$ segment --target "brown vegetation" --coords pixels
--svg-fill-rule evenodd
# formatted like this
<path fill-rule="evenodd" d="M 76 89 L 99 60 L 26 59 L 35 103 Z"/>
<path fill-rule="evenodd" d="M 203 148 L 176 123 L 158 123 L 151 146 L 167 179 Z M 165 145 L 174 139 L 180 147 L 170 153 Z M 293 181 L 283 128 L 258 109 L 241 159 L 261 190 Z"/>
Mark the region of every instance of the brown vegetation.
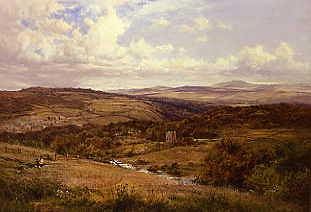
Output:
<path fill-rule="evenodd" d="M 279 104 L 246 106 L 242 107 L 216 106 L 195 102 L 162 98 L 131 97 L 81 89 L 54 89 L 35 88 L 14 92 L 1 92 L 0 97 L 0 141 L 6 143 L 0 143 L 0 166 L 4 171 L 0 178 L 0 183 L 11 198 L 0 196 L 1 201 L 12 202 L 31 207 L 37 202 L 44 205 L 54 203 L 60 207 L 93 207 L 99 209 L 139 211 L 149 210 L 186 211 L 190 209 L 227 211 L 230 207 L 237 211 L 264 210 L 283 210 L 288 206 L 289 210 L 293 211 L 308 207 L 310 180 L 311 106 L 300 104 Z M 176 181 L 153 175 L 117 168 L 105 163 L 111 159 L 118 159 L 148 170 L 191 179 L 196 176 L 196 183 L 201 185 L 179 185 Z M 44 166 L 36 166 L 37 158 L 44 158 L 45 162 Z M 176 139 L 165 139 L 169 132 L 176 132 Z M 55 190 L 67 190 L 69 195 L 59 196 Z M 5 128 L 6 124 L 15 125 L 11 128 Z M 48 189 L 44 191 L 44 184 L 48 184 Z M 35 180 L 44 176 L 49 179 Z M 162 198 L 148 198 L 149 195 Z M 15 188 L 7 192 L 8 187 Z M 291 202 L 287 204 L 282 201 Z"/>

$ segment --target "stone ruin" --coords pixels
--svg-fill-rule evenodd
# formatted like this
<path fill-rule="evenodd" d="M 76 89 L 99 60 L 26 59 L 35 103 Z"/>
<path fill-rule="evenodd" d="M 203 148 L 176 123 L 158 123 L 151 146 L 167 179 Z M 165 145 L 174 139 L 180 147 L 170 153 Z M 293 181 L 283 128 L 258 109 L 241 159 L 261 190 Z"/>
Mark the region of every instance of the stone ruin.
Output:
<path fill-rule="evenodd" d="M 177 143 L 177 140 L 176 131 L 167 131 L 166 134 L 166 142 L 173 143 Z"/>

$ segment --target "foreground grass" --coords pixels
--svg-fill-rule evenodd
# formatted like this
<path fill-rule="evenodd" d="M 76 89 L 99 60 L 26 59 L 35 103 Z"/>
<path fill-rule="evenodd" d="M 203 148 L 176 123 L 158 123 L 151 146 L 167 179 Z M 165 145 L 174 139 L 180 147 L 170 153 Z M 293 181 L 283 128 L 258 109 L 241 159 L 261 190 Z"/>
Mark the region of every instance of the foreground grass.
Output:
<path fill-rule="evenodd" d="M 105 201 L 95 201 L 96 197 L 100 197 L 104 198 L 102 193 L 97 190 L 93 190 L 86 188 L 71 188 L 67 186 L 44 179 L 20 180 L 1 176 L 0 181 L 0 189 L 1 193 L 0 200 L 1 205 L 0 208 L 1 211 L 44 211 L 48 210 L 55 211 L 296 211 L 300 209 L 294 208 L 280 207 L 270 202 L 258 202 L 253 199 L 246 201 L 242 199 L 233 199 L 230 194 L 215 192 L 209 192 L 204 195 L 198 193 L 191 196 L 173 195 L 167 196 L 163 193 L 159 193 L 149 192 L 147 196 L 142 196 L 137 189 L 128 185 L 116 185 L 111 191 L 111 198 Z"/>
<path fill-rule="evenodd" d="M 50 161 L 48 165 L 40 169 L 36 168 L 31 168 L 20 171 L 20 167 L 30 163 L 41 154 L 52 154 L 51 152 L 15 145 L 0 143 L 0 211 L 302 211 L 302 209 L 294 205 L 273 200 L 265 199 L 254 194 L 241 192 L 226 188 L 219 188 L 207 186 L 183 186 L 162 178 L 141 173 L 134 172 L 96 163 L 91 161 L 78 159 L 66 159 L 61 158 L 56 161 Z"/>

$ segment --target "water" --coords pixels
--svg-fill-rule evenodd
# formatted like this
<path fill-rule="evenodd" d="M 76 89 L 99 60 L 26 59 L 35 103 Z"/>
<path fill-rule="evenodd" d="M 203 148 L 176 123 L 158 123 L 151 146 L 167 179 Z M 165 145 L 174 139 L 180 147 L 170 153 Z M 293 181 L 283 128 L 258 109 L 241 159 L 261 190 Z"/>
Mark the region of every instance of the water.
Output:
<path fill-rule="evenodd" d="M 127 169 L 134 170 L 141 173 L 145 173 L 147 174 L 159 176 L 164 178 L 175 182 L 180 185 L 195 185 L 194 180 L 193 178 L 187 177 L 180 177 L 172 176 L 162 171 L 154 172 L 148 171 L 147 169 L 143 168 L 138 168 L 134 166 L 131 164 L 124 163 L 118 160 L 113 160 L 115 159 L 111 160 L 110 159 L 109 163 L 115 166 L 116 166 Z"/>

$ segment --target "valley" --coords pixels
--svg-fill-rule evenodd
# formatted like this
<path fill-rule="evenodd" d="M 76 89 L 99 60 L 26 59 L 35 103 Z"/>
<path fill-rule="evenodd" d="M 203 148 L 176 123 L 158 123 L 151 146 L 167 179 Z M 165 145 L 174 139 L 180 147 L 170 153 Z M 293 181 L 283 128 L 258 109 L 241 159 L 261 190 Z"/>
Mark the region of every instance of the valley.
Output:
<path fill-rule="evenodd" d="M 308 207 L 308 188 L 310 180 L 311 126 L 311 107 L 308 102 L 298 103 L 292 99 L 286 103 L 238 105 L 233 102 L 226 104 L 201 101 L 201 98 L 188 99 L 183 97 L 173 98 L 159 96 L 119 94 L 83 89 L 71 89 L 31 88 L 25 90 L 10 92 L 0 92 L 0 167 L 2 171 L 0 175 L 1 193 L 8 193 L 8 196 L 0 196 L 0 200 L 6 203 L 7 210 L 18 210 L 18 207 L 40 210 L 44 208 L 59 211 L 75 210 L 116 211 L 186 211 L 192 209 L 199 211 L 305 211 Z M 28 196 L 27 201 L 22 195 Z"/>

